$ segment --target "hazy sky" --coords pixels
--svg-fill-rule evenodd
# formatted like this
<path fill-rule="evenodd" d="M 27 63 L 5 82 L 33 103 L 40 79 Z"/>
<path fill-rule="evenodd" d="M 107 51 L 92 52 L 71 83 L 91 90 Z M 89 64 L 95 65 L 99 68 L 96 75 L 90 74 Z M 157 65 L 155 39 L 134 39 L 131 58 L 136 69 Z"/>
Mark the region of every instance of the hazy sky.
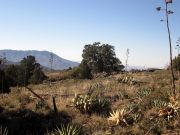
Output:
<path fill-rule="evenodd" d="M 124 63 L 125 59 L 126 49 L 130 48 L 129 63 L 130 65 L 139 66 L 162 67 L 166 66 L 169 61 L 168 57 L 169 55 L 168 38 L 165 22 L 159 22 L 160 19 L 164 18 L 164 12 L 158 12 L 154 9 L 158 6 L 164 6 L 164 0 L 0 0 L 0 49 L 34 50 L 45 50 L 52 51 L 64 58 L 76 61 L 81 61 L 81 56 L 84 45 L 96 42 L 107 43 L 115 46 L 117 57 Z M 174 55 L 178 53 L 175 49 L 175 44 L 180 34 L 180 0 L 174 0 L 172 5 L 170 7 L 175 13 L 170 18 L 173 46 L 173 51 Z"/>

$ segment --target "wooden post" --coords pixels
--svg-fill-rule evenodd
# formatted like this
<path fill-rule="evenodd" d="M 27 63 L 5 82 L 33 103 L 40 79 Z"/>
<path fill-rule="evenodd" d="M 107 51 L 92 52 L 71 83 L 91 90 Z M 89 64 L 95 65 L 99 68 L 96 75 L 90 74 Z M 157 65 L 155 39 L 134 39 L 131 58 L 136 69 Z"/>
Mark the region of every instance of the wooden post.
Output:
<path fill-rule="evenodd" d="M 57 113 L 58 112 L 55 100 L 55 97 L 53 95 L 52 100 L 53 98 L 53 104 L 54 112 Z"/>

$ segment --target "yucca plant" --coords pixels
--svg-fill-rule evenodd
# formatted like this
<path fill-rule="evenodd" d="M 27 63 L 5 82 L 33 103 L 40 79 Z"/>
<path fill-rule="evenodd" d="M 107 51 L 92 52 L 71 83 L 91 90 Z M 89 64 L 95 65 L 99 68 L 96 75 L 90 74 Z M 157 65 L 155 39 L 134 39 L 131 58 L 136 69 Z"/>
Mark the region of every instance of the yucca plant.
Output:
<path fill-rule="evenodd" d="M 152 102 L 153 106 L 157 108 L 161 108 L 165 106 L 166 106 L 167 103 L 166 102 L 159 99 L 154 99 Z"/>
<path fill-rule="evenodd" d="M 59 127 L 58 127 L 55 129 L 50 133 L 47 134 L 49 135 L 83 135 L 83 131 L 81 126 L 74 125 L 70 124 L 66 125 L 62 125 Z"/>
<path fill-rule="evenodd" d="M 0 135 L 8 135 L 8 131 L 7 128 L 3 128 L 1 125 L 0 130 Z"/>
<path fill-rule="evenodd" d="M 134 85 L 138 83 L 138 82 L 134 77 L 128 76 L 123 76 L 117 79 L 119 80 L 116 80 L 120 83 L 130 85 Z"/>
<path fill-rule="evenodd" d="M 103 114 L 107 113 L 110 109 L 110 104 L 109 100 L 104 97 L 93 96 L 89 95 L 76 95 L 74 99 L 73 100 L 74 106 L 83 113 L 90 113 L 88 114 L 94 113 Z"/>
<path fill-rule="evenodd" d="M 41 109 L 44 107 L 46 107 L 46 105 L 42 100 L 41 102 L 40 100 L 36 102 L 36 110 Z"/>
<path fill-rule="evenodd" d="M 137 97 L 142 100 L 143 98 L 151 94 L 152 90 L 149 88 L 145 88 L 140 90 L 137 92 Z"/>
<path fill-rule="evenodd" d="M 110 107 L 111 104 L 110 103 L 109 99 L 108 99 L 104 97 L 98 97 L 100 98 L 96 97 L 94 101 L 93 99 L 93 103 L 91 107 L 91 110 L 96 113 L 99 114 L 107 115 L 109 112 L 111 108 Z"/>
<path fill-rule="evenodd" d="M 169 122 L 169 119 L 175 117 L 176 115 L 177 117 L 180 110 L 180 96 L 178 93 L 177 95 L 169 97 L 169 101 L 170 100 L 168 104 L 164 107 L 160 109 L 158 113 L 158 117 L 163 117 L 168 119 Z"/>
<path fill-rule="evenodd" d="M 121 110 L 112 111 L 112 113 L 110 113 L 110 115 L 108 119 L 107 118 L 108 122 L 112 122 L 116 124 L 116 125 L 120 125 L 118 124 L 122 123 L 126 125 L 128 125 L 126 118 L 127 114 L 128 114 L 126 110 L 124 109 L 119 109 Z"/>
<path fill-rule="evenodd" d="M 140 120 L 141 116 L 141 114 L 137 113 L 138 114 L 133 114 L 132 117 L 134 121 L 134 122 L 138 122 Z"/>
<path fill-rule="evenodd" d="M 94 99 L 90 96 L 88 95 L 76 95 L 74 99 L 73 100 L 74 106 L 82 112 L 84 112 L 84 113 L 89 111 Z"/>

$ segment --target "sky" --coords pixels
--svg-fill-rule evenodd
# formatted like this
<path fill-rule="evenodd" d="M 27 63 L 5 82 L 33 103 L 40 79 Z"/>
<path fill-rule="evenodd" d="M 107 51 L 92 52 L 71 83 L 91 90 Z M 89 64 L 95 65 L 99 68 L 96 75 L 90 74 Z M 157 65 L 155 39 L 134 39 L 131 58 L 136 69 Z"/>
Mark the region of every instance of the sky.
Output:
<path fill-rule="evenodd" d="M 156 11 L 156 7 L 160 6 L 164 7 L 164 0 L 0 0 L 0 49 L 31 50 L 45 50 L 53 52 L 66 59 L 80 62 L 82 59 L 82 52 L 84 45 L 96 42 L 100 42 L 103 44 L 108 44 L 113 45 L 117 56 L 122 62 L 124 65 L 126 58 L 126 51 L 128 47 L 130 51 L 128 64 L 132 66 L 153 67 L 163 68 L 169 64 L 169 48 L 167 31 L 165 22 L 161 22 L 159 21 L 165 17 L 164 11 L 158 12 Z M 173 10 L 174 14 L 169 16 L 170 25 L 172 36 L 173 52 L 173 56 L 177 55 L 177 50 L 175 50 L 176 42 L 180 34 L 180 0 L 173 0 L 173 4 L 169 4 L 169 9 Z"/>

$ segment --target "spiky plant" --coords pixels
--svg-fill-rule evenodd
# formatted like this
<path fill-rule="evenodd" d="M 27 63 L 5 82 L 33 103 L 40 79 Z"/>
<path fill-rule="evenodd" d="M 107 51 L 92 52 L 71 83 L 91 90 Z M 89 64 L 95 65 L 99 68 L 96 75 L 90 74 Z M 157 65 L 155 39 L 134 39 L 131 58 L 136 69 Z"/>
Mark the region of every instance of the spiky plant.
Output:
<path fill-rule="evenodd" d="M 91 110 L 94 110 L 92 111 L 98 114 L 100 114 L 107 115 L 109 113 L 110 109 L 110 104 L 111 106 L 109 99 L 105 98 L 106 97 L 102 97 L 100 98 L 96 97 L 96 98 L 93 103 L 91 107 Z"/>
<path fill-rule="evenodd" d="M 74 99 L 73 100 L 74 106 L 82 112 L 88 112 L 89 111 L 94 99 L 88 95 L 76 95 Z"/>
<path fill-rule="evenodd" d="M 149 88 L 145 88 L 140 90 L 137 92 L 137 97 L 142 100 L 143 98 L 151 94 L 152 90 Z"/>
<path fill-rule="evenodd" d="M 105 99 L 107 98 L 102 97 L 94 96 L 96 97 L 89 95 L 76 95 L 74 99 L 73 100 L 74 106 L 83 113 L 94 113 L 94 112 L 99 114 L 103 114 L 107 113 L 110 109 L 110 104 L 109 100 Z"/>
<path fill-rule="evenodd" d="M 174 117 L 177 116 L 180 110 L 180 96 L 178 93 L 176 96 L 172 96 L 168 99 L 170 100 L 168 104 L 164 107 L 160 109 L 158 113 L 158 117 L 163 117 L 168 119 L 169 122 L 169 119 Z"/>
<path fill-rule="evenodd" d="M 157 108 L 161 108 L 167 105 L 167 103 L 166 102 L 159 99 L 154 99 L 152 102 L 153 106 Z"/>
<path fill-rule="evenodd" d="M 7 128 L 3 128 L 1 125 L 0 130 L 0 135 L 8 135 L 8 131 Z"/>
<path fill-rule="evenodd" d="M 123 76 L 117 79 L 119 80 L 116 80 L 120 83 L 130 85 L 134 85 L 138 83 L 139 81 L 134 78 L 135 77 L 129 76 Z"/>
<path fill-rule="evenodd" d="M 110 121 L 116 124 L 117 125 L 121 124 L 119 123 L 125 123 L 123 124 L 128 125 L 127 121 L 126 120 L 127 113 L 125 109 L 119 109 L 121 110 L 112 111 L 112 113 L 110 113 L 110 117 L 107 119 L 109 123 Z"/>
<path fill-rule="evenodd" d="M 82 127 L 75 125 L 69 124 L 67 125 L 62 125 L 58 128 L 57 126 L 56 130 L 55 128 L 53 132 L 47 134 L 50 135 L 83 135 Z"/>

